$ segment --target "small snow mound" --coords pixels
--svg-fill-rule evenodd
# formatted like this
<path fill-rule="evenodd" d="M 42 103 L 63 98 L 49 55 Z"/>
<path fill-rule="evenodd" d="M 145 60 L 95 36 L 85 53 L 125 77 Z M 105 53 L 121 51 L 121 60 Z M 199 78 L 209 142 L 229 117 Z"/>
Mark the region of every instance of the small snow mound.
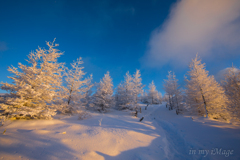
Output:
<path fill-rule="evenodd" d="M 78 118 L 78 120 L 82 120 L 87 119 L 93 117 L 90 115 L 91 114 L 85 111 L 81 111 L 83 112 L 79 113 Z"/>

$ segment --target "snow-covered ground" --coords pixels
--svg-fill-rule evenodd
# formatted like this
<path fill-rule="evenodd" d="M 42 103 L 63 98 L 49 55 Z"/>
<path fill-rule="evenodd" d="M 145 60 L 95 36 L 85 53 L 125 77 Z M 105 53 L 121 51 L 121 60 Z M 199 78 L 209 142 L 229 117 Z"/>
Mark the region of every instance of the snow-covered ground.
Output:
<path fill-rule="evenodd" d="M 99 160 L 104 159 L 135 160 L 146 159 L 144 160 L 179 159 L 240 159 L 240 127 L 224 123 L 213 121 L 203 118 L 194 118 L 175 114 L 175 111 L 169 111 L 164 105 L 151 105 L 145 110 L 145 105 L 142 105 L 142 113 L 139 113 L 138 118 L 132 116 L 129 111 L 119 111 L 111 110 L 111 112 L 105 114 L 97 113 L 92 113 L 90 118 L 83 120 L 78 120 L 78 116 L 56 116 L 54 120 L 24 120 L 9 122 L 0 128 L 2 134 L 6 128 L 6 133 L 0 135 L 0 159 L 44 159 L 84 159 L 88 160 L 93 159 Z M 139 122 L 140 117 L 144 117 L 143 121 Z"/>

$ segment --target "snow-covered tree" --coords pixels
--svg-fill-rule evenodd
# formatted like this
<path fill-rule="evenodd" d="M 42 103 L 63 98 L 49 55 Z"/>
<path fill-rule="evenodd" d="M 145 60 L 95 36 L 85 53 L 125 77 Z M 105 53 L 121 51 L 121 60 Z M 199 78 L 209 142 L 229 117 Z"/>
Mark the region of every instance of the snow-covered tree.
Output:
<path fill-rule="evenodd" d="M 167 94 L 165 93 L 162 97 L 162 101 L 167 102 L 169 101 L 169 98 Z"/>
<path fill-rule="evenodd" d="M 173 74 L 172 78 L 173 76 L 172 84 L 172 88 L 173 98 L 172 96 L 173 107 L 177 108 L 176 109 L 176 114 L 178 114 L 182 108 L 183 106 L 179 103 L 181 103 L 183 99 L 183 95 L 182 90 L 178 84 L 178 79 L 176 79 L 176 77 L 173 71 L 172 76 Z"/>
<path fill-rule="evenodd" d="M 141 96 L 141 102 L 147 104 L 149 103 L 148 94 L 146 91 L 144 91 Z"/>
<path fill-rule="evenodd" d="M 183 99 L 184 95 L 183 92 L 181 88 L 176 88 L 174 98 L 173 96 L 173 101 L 174 105 L 176 108 L 176 114 L 178 114 L 183 110 L 183 106 L 184 108 L 182 101 L 183 103 Z"/>
<path fill-rule="evenodd" d="M 121 109 L 126 109 L 126 108 L 125 104 L 126 105 L 128 101 L 126 94 L 126 90 L 123 83 L 121 82 L 118 86 L 116 90 L 115 97 L 116 105 L 117 109 L 123 110 Z"/>
<path fill-rule="evenodd" d="M 164 82 L 163 87 L 165 91 L 168 96 L 168 101 L 170 102 L 168 102 L 170 106 L 169 105 L 169 109 L 173 109 L 174 103 L 173 105 L 174 101 L 173 103 L 174 89 L 174 84 L 175 76 L 174 72 L 170 71 L 169 70 L 167 77 L 169 79 L 164 79 Z"/>
<path fill-rule="evenodd" d="M 117 108 L 122 109 L 127 109 L 125 108 L 132 109 L 137 108 L 137 103 L 139 98 L 138 98 L 141 93 L 143 93 L 143 86 L 141 82 L 140 71 L 138 70 L 137 69 L 135 73 L 133 76 L 128 73 L 130 72 L 127 72 L 124 78 L 124 82 L 121 82 L 118 87 L 117 89 L 116 96 L 116 104 Z"/>
<path fill-rule="evenodd" d="M 97 87 L 97 91 L 96 92 L 93 96 L 93 102 L 94 106 L 98 111 L 102 112 L 106 112 L 108 108 L 112 107 L 116 104 L 113 103 L 115 103 L 113 95 L 113 85 L 112 80 L 109 74 L 109 72 L 107 72 L 104 76 L 102 80 L 100 82 Z"/>
<path fill-rule="evenodd" d="M 163 100 L 162 99 L 163 97 L 161 92 L 159 90 L 158 94 L 159 100 L 159 102 L 161 105 Z"/>
<path fill-rule="evenodd" d="M 144 86 L 142 84 L 142 80 L 140 72 L 140 70 L 136 70 L 135 74 L 132 76 L 133 90 L 134 99 L 134 103 L 137 104 L 139 95 L 141 95 L 143 92 L 143 88 Z"/>
<path fill-rule="evenodd" d="M 9 67 L 8 71 L 12 73 L 13 77 L 8 77 L 13 80 L 13 84 L 7 83 L 1 83 L 1 89 L 8 91 L 10 95 L 4 102 L 0 104 L 0 109 L 5 111 L 0 114 L 7 115 L 11 117 L 24 118 L 51 118 L 52 115 L 55 115 L 55 109 L 54 104 L 57 100 L 62 99 L 60 93 L 62 85 L 63 63 L 58 63 L 57 60 L 63 53 L 55 48 L 59 45 L 54 43 L 55 39 L 52 43 L 47 42 L 48 49 L 41 48 L 39 47 L 35 52 L 31 52 L 28 56 L 27 62 L 31 65 L 24 65 L 19 62 L 19 69 L 14 67 Z"/>
<path fill-rule="evenodd" d="M 179 87 L 178 83 L 178 79 L 176 79 L 176 75 L 173 73 L 175 72 L 169 71 L 168 74 L 167 78 L 169 79 L 165 80 L 164 81 L 164 89 L 166 93 L 168 96 L 169 105 L 170 105 L 169 109 L 177 108 L 176 109 L 176 113 L 178 114 L 180 110 L 179 106 L 182 101 L 182 92 L 180 88 Z"/>
<path fill-rule="evenodd" d="M 65 79 L 66 87 L 62 87 L 64 88 L 64 95 L 65 97 L 63 107 L 61 110 L 63 112 L 70 113 L 75 112 L 81 108 L 78 107 L 83 107 L 83 105 L 85 104 L 81 103 L 86 97 L 89 90 L 92 86 L 91 84 L 92 76 L 91 74 L 89 78 L 84 78 L 84 77 L 86 73 L 84 72 L 83 71 L 84 67 L 80 66 L 84 63 L 83 62 L 81 57 L 72 63 L 71 64 L 71 69 L 66 68 L 65 77 Z"/>
<path fill-rule="evenodd" d="M 134 91 L 134 87 L 133 78 L 129 73 L 128 71 L 124 77 L 124 82 L 122 82 L 118 85 L 116 95 L 116 107 L 121 110 L 124 109 L 132 109 L 135 103 Z"/>
<path fill-rule="evenodd" d="M 228 100 L 228 104 L 231 114 L 231 116 L 236 119 L 240 120 L 240 70 L 232 66 L 232 67 L 227 70 L 228 71 L 225 75 L 225 80 L 221 82 L 225 90 L 226 96 L 227 96 L 229 101 Z"/>
<path fill-rule="evenodd" d="M 130 72 L 127 72 L 124 78 L 125 82 L 124 80 L 123 86 L 125 90 L 125 94 L 124 92 L 125 96 L 124 95 L 125 99 L 124 101 L 128 104 L 133 104 L 135 99 L 134 98 L 134 90 L 133 77 L 128 73 Z"/>
<path fill-rule="evenodd" d="M 83 98 L 82 102 L 84 105 L 86 109 L 92 109 L 94 105 L 92 102 L 93 102 L 93 96 L 92 98 L 93 91 L 91 87 L 86 93 L 85 95 L 86 95 L 84 99 Z"/>
<path fill-rule="evenodd" d="M 228 119 L 228 113 L 226 109 L 226 105 L 227 99 L 225 95 L 224 90 L 216 81 L 213 76 L 209 76 L 207 71 L 205 69 L 205 64 L 202 64 L 201 61 L 197 55 L 195 59 L 193 59 L 189 67 L 190 71 L 188 72 L 189 78 L 188 80 L 186 77 L 187 86 L 186 84 L 187 103 L 191 108 L 193 112 L 198 114 L 217 119 L 218 118 Z"/>
<path fill-rule="evenodd" d="M 148 88 L 149 87 L 148 93 L 147 97 L 148 95 L 148 103 L 153 104 L 159 104 L 160 102 L 160 97 L 159 93 L 156 89 L 156 87 L 154 83 L 154 81 L 153 81 L 149 84 Z"/>

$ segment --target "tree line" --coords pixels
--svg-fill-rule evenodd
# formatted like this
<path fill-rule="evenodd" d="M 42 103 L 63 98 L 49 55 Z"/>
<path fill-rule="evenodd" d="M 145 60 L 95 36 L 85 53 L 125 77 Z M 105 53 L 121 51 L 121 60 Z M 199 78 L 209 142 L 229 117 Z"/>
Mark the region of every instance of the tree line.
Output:
<path fill-rule="evenodd" d="M 143 93 L 143 86 L 140 71 L 137 69 L 135 74 L 131 75 L 127 72 L 124 78 L 124 82 L 121 82 L 118 86 L 115 95 L 111 76 L 109 72 L 106 73 L 99 83 L 93 85 L 92 76 L 86 77 L 86 73 L 83 71 L 84 67 L 82 67 L 83 62 L 81 57 L 71 63 L 71 68 L 66 67 L 64 63 L 59 63 L 58 59 L 63 53 L 57 49 L 58 44 L 55 44 L 55 40 L 52 42 L 47 42 L 48 49 L 40 48 L 40 47 L 28 55 L 28 65 L 18 64 L 18 68 L 12 66 L 7 70 L 14 76 L 8 77 L 13 80 L 13 83 L 5 83 L 1 82 L 1 89 L 7 91 L 8 93 L 0 98 L 0 118 L 3 122 L 6 118 L 27 119 L 51 119 L 58 111 L 65 114 L 70 114 L 77 113 L 84 109 L 93 109 L 102 112 L 106 112 L 109 108 L 114 107 L 118 109 L 137 109 L 140 95 Z M 153 85 L 150 91 L 149 89 L 149 97 L 154 96 L 152 103 L 156 101 L 155 95 L 159 95 Z M 93 86 L 97 87 L 94 94 L 92 90 Z M 159 102 L 161 97 L 157 97 Z"/>
<path fill-rule="evenodd" d="M 63 53 L 55 48 L 59 45 L 54 42 L 47 42 L 48 50 L 40 47 L 28 55 L 28 65 L 18 64 L 18 68 L 11 66 L 8 70 L 13 76 L 9 77 L 14 83 L 5 83 L 1 82 L 1 89 L 9 92 L 4 96 L 0 97 L 0 118 L 3 122 L 6 118 L 27 119 L 51 119 L 58 111 L 64 114 L 70 114 L 77 113 L 84 109 L 93 109 L 102 112 L 107 112 L 109 108 L 115 107 L 120 110 L 126 109 L 135 110 L 139 109 L 138 102 L 149 104 L 160 104 L 163 100 L 167 101 L 167 106 L 169 110 L 176 109 L 177 114 L 182 113 L 187 111 L 199 115 L 219 119 L 219 118 L 227 120 L 231 118 L 239 119 L 240 115 L 240 74 L 233 66 L 226 75 L 224 80 L 221 85 L 215 80 L 213 76 L 209 76 L 204 63 L 202 64 L 198 54 L 189 66 L 190 70 L 185 78 L 186 82 L 185 89 L 180 88 L 174 72 L 169 71 L 167 77 L 164 81 L 163 87 L 166 93 L 163 97 L 157 90 L 153 81 L 149 84 L 147 92 L 143 90 L 144 86 L 142 82 L 140 71 L 138 69 L 132 76 L 128 71 L 124 77 L 124 81 L 120 83 L 114 92 L 112 80 L 108 71 L 99 83 L 93 84 L 91 75 L 87 78 L 82 66 L 83 62 L 81 57 L 71 63 L 71 68 L 67 68 L 64 63 L 59 63 L 58 59 Z M 93 86 L 96 86 L 96 92 L 92 90 Z"/>
<path fill-rule="evenodd" d="M 240 120 L 240 71 L 234 67 L 228 68 L 227 73 L 225 73 L 225 79 L 219 83 L 215 80 L 214 76 L 208 74 L 208 71 L 206 70 L 205 63 L 202 63 L 200 58 L 197 53 L 195 58 L 191 62 L 189 66 L 190 70 L 185 77 L 186 84 L 184 88 L 180 88 L 177 82 L 178 82 L 174 73 L 170 71 L 168 75 L 166 80 L 164 80 L 164 89 L 166 93 L 165 100 L 169 102 L 167 104 L 170 110 L 176 107 L 176 113 L 185 112 L 189 112 L 190 114 L 208 117 L 215 119 L 220 119 L 228 121 L 231 120 Z"/>

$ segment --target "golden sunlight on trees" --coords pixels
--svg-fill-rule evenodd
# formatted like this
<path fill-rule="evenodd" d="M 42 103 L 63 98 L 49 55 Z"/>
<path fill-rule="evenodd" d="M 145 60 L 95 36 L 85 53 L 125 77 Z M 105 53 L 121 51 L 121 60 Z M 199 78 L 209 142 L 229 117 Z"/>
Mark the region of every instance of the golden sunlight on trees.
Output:
<path fill-rule="evenodd" d="M 25 118 L 44 118 L 48 119 L 55 114 L 56 107 L 53 103 L 59 99 L 62 83 L 62 79 L 64 64 L 62 63 L 58 63 L 57 60 L 63 53 L 55 48 L 59 45 L 54 43 L 55 41 L 51 42 L 47 42 L 48 49 L 41 48 L 39 47 L 35 52 L 31 52 L 28 56 L 28 61 L 29 65 L 24 65 L 20 63 L 18 68 L 13 67 L 9 67 L 8 71 L 14 75 L 10 77 L 13 81 L 13 84 L 5 83 L 1 83 L 1 89 L 5 90 L 10 92 L 10 94 L 4 101 L 1 105 L 2 109 L 4 110 L 3 115 L 8 115 L 8 117 Z"/>
<path fill-rule="evenodd" d="M 208 73 L 205 68 L 205 64 L 203 63 L 202 65 L 200 58 L 196 54 L 196 58 L 192 60 L 192 61 L 189 67 L 191 69 L 188 73 L 189 77 L 189 79 L 186 78 L 187 86 L 186 84 L 186 89 L 187 103 L 195 114 L 204 115 L 207 117 L 209 116 L 209 117 L 217 119 L 221 118 L 224 119 L 229 119 L 229 115 L 227 111 L 227 98 L 225 95 L 224 90 L 220 85 L 215 79 L 213 76 L 209 76 Z"/>

